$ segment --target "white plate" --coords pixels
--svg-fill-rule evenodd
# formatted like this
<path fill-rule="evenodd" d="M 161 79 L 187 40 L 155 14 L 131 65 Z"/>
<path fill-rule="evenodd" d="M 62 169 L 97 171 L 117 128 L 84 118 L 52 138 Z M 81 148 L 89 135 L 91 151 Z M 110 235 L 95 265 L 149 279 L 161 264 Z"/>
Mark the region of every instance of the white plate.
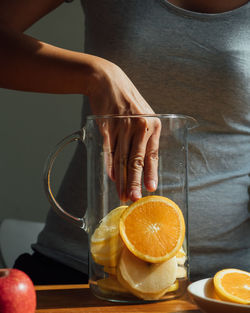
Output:
<path fill-rule="evenodd" d="M 218 313 L 216 312 L 223 313 L 250 313 L 250 305 L 245 305 L 228 302 L 214 299 L 213 282 L 212 278 L 209 278 L 197 281 L 189 285 L 187 290 L 189 294 L 194 301 L 203 312 L 210 313 Z"/>

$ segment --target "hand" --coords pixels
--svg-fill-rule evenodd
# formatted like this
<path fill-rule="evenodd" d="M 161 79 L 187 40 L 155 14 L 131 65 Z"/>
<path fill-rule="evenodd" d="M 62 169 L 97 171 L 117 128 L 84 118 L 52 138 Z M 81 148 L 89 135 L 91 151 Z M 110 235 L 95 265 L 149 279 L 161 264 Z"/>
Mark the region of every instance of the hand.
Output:
<path fill-rule="evenodd" d="M 158 180 L 157 170 L 158 166 L 158 152 L 161 124 L 158 118 L 153 116 L 155 113 L 123 71 L 119 67 L 112 63 L 102 59 L 97 58 L 97 82 L 91 91 L 89 97 L 93 114 L 98 115 L 110 115 L 115 114 L 124 115 L 124 118 L 115 118 L 104 121 L 99 121 L 99 128 L 104 138 L 103 143 L 103 148 L 106 159 L 107 172 L 111 179 L 115 181 L 120 199 L 126 201 L 129 199 L 133 201 L 138 200 L 141 196 L 141 186 L 142 174 L 144 171 L 144 184 L 148 191 L 156 191 Z M 149 115 L 148 117 L 132 116 L 130 115 L 140 115 L 145 114 Z"/>

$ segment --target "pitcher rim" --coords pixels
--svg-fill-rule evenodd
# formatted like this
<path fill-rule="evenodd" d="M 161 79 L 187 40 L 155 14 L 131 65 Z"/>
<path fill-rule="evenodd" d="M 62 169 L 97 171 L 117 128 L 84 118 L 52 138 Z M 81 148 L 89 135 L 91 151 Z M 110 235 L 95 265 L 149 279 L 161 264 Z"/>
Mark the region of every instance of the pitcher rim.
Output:
<path fill-rule="evenodd" d="M 117 114 L 97 115 L 87 115 L 86 118 L 88 120 L 104 119 L 119 118 L 127 118 L 148 117 L 152 118 L 154 117 L 168 119 L 181 119 L 189 121 L 189 122 L 192 121 L 192 124 L 187 128 L 192 128 L 197 126 L 198 124 L 197 120 L 193 117 L 188 115 L 182 114 L 161 114 L 155 113 L 157 114 L 127 114 L 129 115 L 123 114 Z"/>
<path fill-rule="evenodd" d="M 91 114 L 86 116 L 87 119 L 91 119 L 106 118 L 116 118 L 133 117 L 157 117 L 174 118 L 178 118 L 191 119 L 196 120 L 195 118 L 189 115 L 184 114 L 172 113 L 164 114 L 157 113 L 153 114 L 111 114 L 97 115 Z"/>

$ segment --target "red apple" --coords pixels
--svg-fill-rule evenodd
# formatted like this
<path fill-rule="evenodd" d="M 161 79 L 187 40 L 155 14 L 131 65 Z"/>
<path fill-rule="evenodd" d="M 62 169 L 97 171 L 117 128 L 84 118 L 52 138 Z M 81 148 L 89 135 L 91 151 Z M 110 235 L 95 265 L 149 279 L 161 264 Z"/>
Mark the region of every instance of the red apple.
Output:
<path fill-rule="evenodd" d="M 35 289 L 33 283 L 27 274 L 19 270 L 15 269 L 0 269 L 0 313 L 34 313 L 36 308 L 36 294 Z"/>

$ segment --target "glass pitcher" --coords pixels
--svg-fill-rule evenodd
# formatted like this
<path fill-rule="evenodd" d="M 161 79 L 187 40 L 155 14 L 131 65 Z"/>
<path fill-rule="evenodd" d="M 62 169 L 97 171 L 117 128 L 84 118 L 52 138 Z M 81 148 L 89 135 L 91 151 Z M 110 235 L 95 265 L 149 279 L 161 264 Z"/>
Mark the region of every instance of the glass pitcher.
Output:
<path fill-rule="evenodd" d="M 178 297 L 185 291 L 189 277 L 188 221 L 188 131 L 196 125 L 196 120 L 189 116 L 169 114 L 155 114 L 157 115 L 107 116 L 88 116 L 85 125 L 82 129 L 63 139 L 49 155 L 45 169 L 45 187 L 48 198 L 56 212 L 88 233 L 89 243 L 89 284 L 93 294 L 99 298 L 116 302 L 141 303 L 166 300 Z M 113 151 L 107 148 L 107 138 L 104 133 L 109 129 L 109 133 L 115 132 L 116 128 L 121 126 L 144 121 L 150 121 L 157 118 L 160 129 L 158 153 L 157 157 L 158 163 L 157 167 L 158 179 L 157 187 L 153 192 L 149 192 L 142 182 L 141 187 L 143 199 L 155 199 L 149 196 L 165 197 L 178 206 L 182 213 L 185 225 L 185 233 L 182 245 L 171 259 L 154 263 L 140 259 L 129 247 L 121 235 L 120 223 L 124 213 L 133 204 L 132 200 L 120 196 L 116 181 L 112 177 L 110 166 Z M 51 188 L 51 173 L 55 159 L 62 149 L 70 143 L 78 141 L 86 145 L 87 155 L 87 209 L 85 215 L 81 217 L 74 216 L 68 212 L 56 201 Z M 121 174 L 120 179 L 125 180 L 126 162 L 123 152 L 131 150 L 131 144 L 120 140 L 115 146 L 116 160 Z M 127 129 L 124 126 L 123 130 L 125 138 Z M 156 287 L 154 280 L 157 280 Z M 166 267 L 166 262 L 170 264 Z"/>

